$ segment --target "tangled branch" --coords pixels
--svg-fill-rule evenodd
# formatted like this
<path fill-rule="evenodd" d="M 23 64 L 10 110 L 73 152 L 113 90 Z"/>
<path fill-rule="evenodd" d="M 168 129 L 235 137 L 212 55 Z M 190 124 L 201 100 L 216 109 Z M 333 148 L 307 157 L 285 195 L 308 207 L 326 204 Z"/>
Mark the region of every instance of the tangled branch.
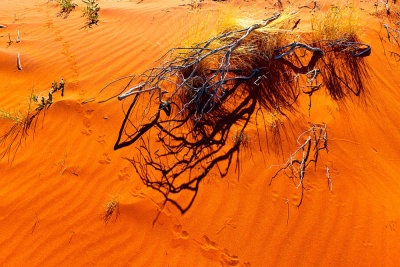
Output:
<path fill-rule="evenodd" d="M 303 183 L 307 168 L 312 162 L 316 168 L 316 165 L 319 157 L 319 153 L 324 150 L 328 153 L 328 142 L 326 124 L 312 124 L 310 128 L 304 132 L 298 137 L 297 142 L 299 146 L 295 152 L 291 154 L 289 158 L 282 166 L 275 174 L 271 179 L 270 185 L 273 179 L 277 177 L 280 173 L 284 173 L 288 177 L 294 180 L 298 180 L 297 188 L 301 187 L 302 191 L 300 201 L 298 205 L 299 207 L 301 205 L 303 198 L 304 185 Z M 300 139 L 305 139 L 305 141 L 301 142 Z M 329 170 L 328 172 L 328 180 L 329 178 Z"/>
<path fill-rule="evenodd" d="M 276 113 L 285 117 L 287 111 L 295 111 L 298 98 L 302 93 L 310 98 L 309 111 L 311 107 L 311 96 L 324 85 L 334 99 L 340 99 L 350 92 L 359 96 L 364 87 L 363 76 L 365 72 L 362 58 L 370 54 L 370 47 L 366 44 L 341 40 L 323 40 L 313 43 L 288 42 L 293 24 L 289 23 L 279 31 L 268 31 L 269 25 L 280 21 L 282 14 L 274 14 L 272 17 L 243 29 L 233 29 L 192 47 L 180 47 L 169 50 L 158 62 L 158 66 L 150 69 L 137 76 L 127 76 L 122 79 L 129 79 L 128 84 L 118 96 L 118 100 L 128 103 L 114 149 L 119 149 L 135 144 L 135 154 L 129 160 L 144 184 L 161 193 L 165 200 L 164 205 L 168 202 L 174 204 L 183 214 L 191 207 L 198 192 L 201 181 L 212 172 L 222 177 L 227 175 L 231 165 L 235 160 L 238 167 L 240 149 L 244 146 L 245 138 L 240 138 L 250 123 L 255 121 L 258 129 L 258 121 L 263 121 L 266 126 L 265 113 Z M 308 154 L 304 162 L 299 161 L 303 169 L 301 176 L 301 187 L 305 169 L 311 163 Z M 316 140 L 309 139 L 303 146 L 304 151 L 312 148 Z M 343 72 L 334 68 L 338 63 L 344 65 Z M 229 138 L 233 131 L 240 133 L 238 138 Z M 322 126 L 316 125 L 312 128 L 315 135 Z M 109 97 L 103 102 L 113 98 Z"/>

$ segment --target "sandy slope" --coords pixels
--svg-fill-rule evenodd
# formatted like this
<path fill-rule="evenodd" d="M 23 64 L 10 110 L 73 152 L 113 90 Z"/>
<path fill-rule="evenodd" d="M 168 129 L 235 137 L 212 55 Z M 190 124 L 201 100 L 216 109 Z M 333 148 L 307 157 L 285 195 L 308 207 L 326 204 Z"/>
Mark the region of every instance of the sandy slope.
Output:
<path fill-rule="evenodd" d="M 397 266 L 400 249 L 399 239 L 400 199 L 400 127 L 398 123 L 400 103 L 399 86 L 400 82 L 399 65 L 385 57 L 379 37 L 380 26 L 378 17 L 371 16 L 373 2 L 364 2 L 363 20 L 367 28 L 362 39 L 372 45 L 372 55 L 366 60 L 371 68 L 366 99 L 350 99 L 338 104 L 333 102 L 322 92 L 316 96 L 310 117 L 295 115 L 287 127 L 287 138 L 282 139 L 282 153 L 259 152 L 254 129 L 249 131 L 250 147 L 242 152 L 241 175 L 239 181 L 234 171 L 223 180 L 211 175 L 204 181 L 193 207 L 182 217 L 173 206 L 167 206 L 153 227 L 161 197 L 142 185 L 128 162 L 121 158 L 132 153 L 132 148 L 112 150 L 123 116 L 120 105 L 116 100 L 103 104 L 79 104 L 83 100 L 93 96 L 107 83 L 122 76 L 143 71 L 174 43 L 170 40 L 184 35 L 185 19 L 191 15 L 187 7 L 179 7 L 182 1 L 145 0 L 141 3 L 122 1 L 101 1 L 101 23 L 92 29 L 81 29 L 84 21 L 78 8 L 66 19 L 57 16 L 57 6 L 44 0 L 2 1 L 0 5 L 0 23 L 9 26 L 0 30 L 0 108 L 5 109 L 24 108 L 31 89 L 39 91 L 47 89 L 51 82 L 62 77 L 67 81 L 66 97 L 56 97 L 56 102 L 38 122 L 35 132 L 28 137 L 12 163 L 4 159 L 0 161 L 0 261 L 2 266 L 230 266 Z M 305 183 L 307 191 L 302 205 L 298 210 L 299 192 L 285 177 L 279 177 L 269 186 L 270 179 L 276 170 L 269 166 L 283 162 L 295 146 L 295 138 L 304 128 L 307 121 L 326 122 L 329 130 L 329 155 L 323 155 L 316 170 L 310 172 Z M 101 218 L 105 205 L 113 197 L 117 197 L 120 203 L 119 217 L 105 225 Z M 14 39 L 19 28 L 22 41 L 7 47 L 8 32 Z M 331 169 L 333 192 L 329 191 L 325 174 L 326 166 Z M 23 71 L 16 71 L 16 53 L 21 53 Z M 247 4 L 259 9 L 265 6 L 263 1 Z M 212 10 L 217 5 L 212 3 L 206 7 Z M 1 123 L 1 130 L 9 126 Z"/>

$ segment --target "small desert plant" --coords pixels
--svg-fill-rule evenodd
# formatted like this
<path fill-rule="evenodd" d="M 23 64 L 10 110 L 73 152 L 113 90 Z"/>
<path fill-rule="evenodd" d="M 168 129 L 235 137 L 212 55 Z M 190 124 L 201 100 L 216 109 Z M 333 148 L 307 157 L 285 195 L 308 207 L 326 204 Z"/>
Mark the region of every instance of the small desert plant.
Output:
<path fill-rule="evenodd" d="M 28 131 L 32 124 L 35 124 L 37 119 L 40 114 L 51 106 L 53 102 L 53 94 L 60 90 L 63 95 L 64 87 L 64 82 L 62 78 L 60 83 L 54 82 L 50 90 L 45 91 L 38 94 L 35 94 L 32 92 L 28 100 L 28 108 L 25 113 L 18 111 L 13 113 L 6 111 L 0 111 L 0 118 L 13 124 L 5 133 L 0 136 L 0 144 L 4 145 L 5 149 L 2 151 L 0 151 L 0 158 L 13 153 L 15 157 L 15 155 L 22 143 L 22 142 L 28 134 Z M 42 95 L 47 94 L 46 97 Z"/>
<path fill-rule="evenodd" d="M 278 108 L 274 110 L 272 110 L 267 114 L 266 119 L 270 128 L 276 129 L 277 128 L 281 125 L 283 124 L 282 119 L 281 117 L 283 116 L 281 112 L 280 112 Z"/>
<path fill-rule="evenodd" d="M 119 215 L 119 201 L 117 201 L 115 197 L 113 197 L 106 203 L 105 207 L 106 209 L 103 215 L 102 216 L 103 221 L 107 224 L 115 212 L 115 221 Z"/>
<path fill-rule="evenodd" d="M 91 25 L 96 24 L 99 22 L 98 15 L 99 17 L 98 13 L 100 10 L 100 8 L 97 2 L 97 0 L 83 0 L 83 1 L 86 5 L 86 6 L 83 10 L 83 16 L 88 18 L 87 26 L 93 26 Z"/>
<path fill-rule="evenodd" d="M 33 102 L 37 103 L 37 106 L 35 110 L 40 111 L 49 107 L 53 102 L 53 94 L 57 92 L 57 91 L 61 91 L 61 95 L 64 96 L 64 87 L 65 83 L 63 79 L 60 80 L 62 81 L 58 84 L 57 82 L 53 82 L 50 90 L 47 97 L 42 96 L 38 95 L 32 94 L 31 98 L 33 101 Z"/>
<path fill-rule="evenodd" d="M 242 146 L 247 147 L 249 143 L 249 138 L 247 134 L 242 130 L 236 130 L 233 135 L 232 139 L 234 142 L 236 146 Z"/>
<path fill-rule="evenodd" d="M 315 14 L 312 20 L 312 24 L 313 30 L 312 36 L 313 40 L 329 40 L 336 41 L 338 40 L 354 42 L 358 39 L 358 36 L 360 28 L 359 20 L 359 16 L 355 9 L 349 6 L 342 7 L 338 6 L 333 6 L 325 13 L 321 13 Z"/>
<path fill-rule="evenodd" d="M 61 9 L 61 12 L 59 13 L 65 13 L 67 14 L 71 12 L 77 5 L 71 0 L 58 0 L 58 3 Z"/>

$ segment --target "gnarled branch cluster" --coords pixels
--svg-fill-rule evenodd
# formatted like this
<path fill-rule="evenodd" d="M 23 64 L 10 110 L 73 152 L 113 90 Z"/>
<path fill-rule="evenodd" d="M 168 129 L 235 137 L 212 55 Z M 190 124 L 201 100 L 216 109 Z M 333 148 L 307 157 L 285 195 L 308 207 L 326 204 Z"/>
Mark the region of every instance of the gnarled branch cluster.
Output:
<path fill-rule="evenodd" d="M 362 78 L 366 71 L 362 58 L 370 54 L 370 47 L 366 44 L 341 40 L 323 40 L 308 44 L 290 41 L 289 35 L 268 31 L 261 30 L 280 18 L 281 14 L 276 14 L 262 22 L 243 29 L 236 29 L 224 32 L 217 36 L 192 47 L 180 47 L 171 49 L 158 61 L 158 66 L 150 69 L 138 76 L 127 76 L 130 84 L 137 84 L 129 89 L 125 88 L 117 98 L 129 104 L 114 148 L 118 149 L 134 144 L 136 151 L 130 161 L 144 184 L 160 192 L 165 197 L 165 203 L 171 202 L 183 213 L 187 211 L 193 203 L 202 180 L 213 173 L 223 177 L 227 174 L 235 157 L 238 165 L 239 155 L 243 139 L 230 137 L 235 128 L 236 132 L 243 133 L 249 124 L 257 120 L 257 116 L 262 115 L 265 125 L 264 111 L 271 113 L 277 112 L 284 117 L 286 112 L 296 110 L 297 100 L 302 93 L 310 97 L 309 109 L 311 109 L 311 97 L 323 84 L 334 99 L 340 99 L 350 92 L 359 95 L 365 87 Z M 319 150 L 321 137 L 307 140 L 303 147 L 306 152 L 309 146 L 310 151 L 302 165 L 303 171 L 310 164 L 311 148 Z M 324 127 L 315 124 L 310 131 L 315 134 Z M 339 64 L 339 68 L 344 67 L 343 71 L 334 68 Z M 292 167 L 297 162 L 292 161 Z M 178 197 L 184 195 L 183 200 Z"/>

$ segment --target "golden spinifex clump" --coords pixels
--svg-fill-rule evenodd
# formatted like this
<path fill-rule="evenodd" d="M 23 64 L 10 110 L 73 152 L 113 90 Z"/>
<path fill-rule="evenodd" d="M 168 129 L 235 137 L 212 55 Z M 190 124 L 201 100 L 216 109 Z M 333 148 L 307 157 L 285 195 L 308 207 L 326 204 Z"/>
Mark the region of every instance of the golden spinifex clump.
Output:
<path fill-rule="evenodd" d="M 334 41 L 339 40 L 354 42 L 358 41 L 360 32 L 359 12 L 355 9 L 350 6 L 331 6 L 327 12 L 321 12 L 314 14 L 312 21 L 312 37 L 313 41 L 322 40 L 330 40 Z"/>
<path fill-rule="evenodd" d="M 268 20 L 257 20 L 253 18 L 248 14 L 239 13 L 239 10 L 223 10 L 219 12 L 217 20 L 208 19 L 205 23 L 208 24 L 215 23 L 217 26 L 203 27 L 196 26 L 196 29 L 201 29 L 193 35 L 187 36 L 183 44 L 187 47 L 192 47 L 203 43 L 217 36 L 227 35 L 221 38 L 216 38 L 206 47 L 209 49 L 218 49 L 240 40 L 238 44 L 232 51 L 229 58 L 231 69 L 239 69 L 246 73 L 250 73 L 260 61 L 270 60 L 274 53 L 275 49 L 280 47 L 289 42 L 297 41 L 301 38 L 292 30 L 296 20 L 296 12 L 289 10 L 282 12 L 274 19 L 265 23 Z M 203 59 L 200 64 L 199 73 L 204 69 L 218 67 L 224 55 L 223 53 L 215 53 Z M 252 29 L 246 37 L 242 39 L 244 32 L 241 30 L 251 28 L 254 25 L 259 25 Z M 205 28 L 211 28 L 212 30 L 208 32 Z"/>

